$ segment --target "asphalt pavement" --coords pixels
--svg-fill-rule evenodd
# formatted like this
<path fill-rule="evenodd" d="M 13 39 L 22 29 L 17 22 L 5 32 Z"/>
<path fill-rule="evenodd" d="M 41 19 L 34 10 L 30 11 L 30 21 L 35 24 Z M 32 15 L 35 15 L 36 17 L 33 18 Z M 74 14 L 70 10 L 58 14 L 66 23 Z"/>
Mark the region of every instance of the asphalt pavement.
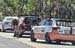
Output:
<path fill-rule="evenodd" d="M 75 45 L 71 45 L 73 44 L 70 42 L 61 42 L 61 44 L 52 43 L 48 44 L 45 44 L 47 43 L 43 40 L 39 40 L 39 39 L 35 42 L 31 42 L 29 37 L 25 35 L 23 37 L 19 38 L 13 37 L 13 33 L 10 33 L 10 31 L 8 32 L 9 31 L 5 32 L 0 32 L 0 48 L 4 47 L 4 48 L 8 47 L 6 48 L 34 48 L 32 47 L 39 48 L 75 48 Z M 2 39 L 2 37 L 3 37 L 3 38 Z M 19 45 L 18 46 L 18 44 L 19 44 Z"/>
<path fill-rule="evenodd" d="M 24 44 L 20 42 L 10 39 L 4 38 L 5 37 L 0 37 L 0 48 L 35 48 L 26 44 Z"/>

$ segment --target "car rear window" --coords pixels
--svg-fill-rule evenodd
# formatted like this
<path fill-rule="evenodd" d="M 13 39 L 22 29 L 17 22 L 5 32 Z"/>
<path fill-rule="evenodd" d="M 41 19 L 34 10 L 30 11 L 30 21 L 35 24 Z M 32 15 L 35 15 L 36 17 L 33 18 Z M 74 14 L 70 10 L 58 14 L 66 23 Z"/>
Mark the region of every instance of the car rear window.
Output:
<path fill-rule="evenodd" d="M 39 23 L 42 25 L 52 25 L 52 22 L 54 21 L 50 20 L 44 20 Z"/>
<path fill-rule="evenodd" d="M 30 23 L 32 25 L 37 24 L 38 20 L 38 18 L 32 17 L 28 17 L 24 18 L 24 21 L 22 22 L 26 23 Z"/>
<path fill-rule="evenodd" d="M 8 18 L 5 20 L 12 20 L 12 18 Z"/>

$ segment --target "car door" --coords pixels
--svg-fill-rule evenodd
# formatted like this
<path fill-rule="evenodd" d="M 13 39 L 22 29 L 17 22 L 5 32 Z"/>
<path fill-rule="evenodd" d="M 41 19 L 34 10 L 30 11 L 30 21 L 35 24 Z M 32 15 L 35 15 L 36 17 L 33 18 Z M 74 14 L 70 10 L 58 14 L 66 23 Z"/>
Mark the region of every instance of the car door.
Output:
<path fill-rule="evenodd" d="M 52 22 L 51 20 L 48 24 L 46 21 L 42 21 L 40 24 L 40 26 L 35 26 L 34 30 L 35 38 L 44 39 L 45 39 L 45 33 L 47 32 L 51 32 L 52 30 Z M 50 24 L 49 25 L 49 23 L 50 23 Z"/>

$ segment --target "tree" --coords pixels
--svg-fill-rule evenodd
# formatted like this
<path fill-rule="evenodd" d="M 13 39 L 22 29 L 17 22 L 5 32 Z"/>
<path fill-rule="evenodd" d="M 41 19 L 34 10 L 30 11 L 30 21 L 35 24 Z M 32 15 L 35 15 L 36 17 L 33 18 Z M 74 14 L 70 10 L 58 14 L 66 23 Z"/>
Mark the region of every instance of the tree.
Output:
<path fill-rule="evenodd" d="M 24 5 L 24 8 L 23 8 L 26 14 L 34 14 L 34 13 L 36 6 L 36 0 L 28 0 L 27 4 Z"/>

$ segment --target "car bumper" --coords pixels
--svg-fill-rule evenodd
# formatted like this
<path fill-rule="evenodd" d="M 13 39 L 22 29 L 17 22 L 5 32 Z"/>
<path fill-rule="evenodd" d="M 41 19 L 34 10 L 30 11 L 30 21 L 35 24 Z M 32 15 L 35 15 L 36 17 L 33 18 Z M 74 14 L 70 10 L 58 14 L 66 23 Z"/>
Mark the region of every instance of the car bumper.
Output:
<path fill-rule="evenodd" d="M 11 25 L 4 25 L 3 28 L 6 29 L 13 29 Z"/>

